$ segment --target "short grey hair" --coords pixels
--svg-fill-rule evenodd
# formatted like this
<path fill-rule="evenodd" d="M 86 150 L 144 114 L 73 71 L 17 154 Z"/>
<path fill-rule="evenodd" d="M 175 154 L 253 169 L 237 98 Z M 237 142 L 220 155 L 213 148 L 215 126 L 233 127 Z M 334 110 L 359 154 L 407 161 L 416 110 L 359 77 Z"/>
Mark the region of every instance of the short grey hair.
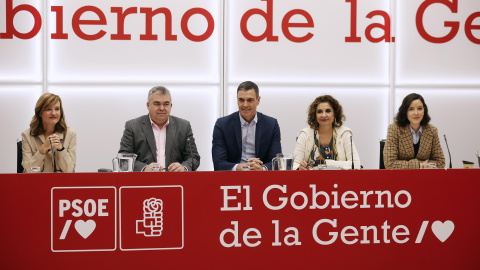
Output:
<path fill-rule="evenodd" d="M 162 95 L 169 95 L 172 100 L 170 91 L 165 87 L 163 86 L 156 86 L 151 89 L 150 90 L 148 94 L 148 98 L 147 102 L 150 102 L 153 92 L 154 93 Z"/>

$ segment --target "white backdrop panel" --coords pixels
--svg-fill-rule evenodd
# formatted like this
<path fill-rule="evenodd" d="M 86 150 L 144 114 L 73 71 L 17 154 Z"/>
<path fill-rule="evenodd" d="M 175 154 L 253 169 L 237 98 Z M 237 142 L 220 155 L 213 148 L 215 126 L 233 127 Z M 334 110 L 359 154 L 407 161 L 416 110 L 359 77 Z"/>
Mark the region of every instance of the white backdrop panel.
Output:
<path fill-rule="evenodd" d="M 42 82 L 43 56 L 43 28 L 34 38 L 26 40 L 16 38 L 10 39 L 0 39 L 0 81 Z M 27 33 L 31 31 L 34 25 L 34 18 L 29 12 L 23 11 L 19 11 L 13 21 L 16 30 L 21 33 Z M 0 0 L 0 33 L 6 33 L 6 0 Z M 40 0 L 28 1 L 19 0 L 21 1 L 14 1 L 13 7 L 23 4 L 27 4 L 36 8 L 41 15 L 43 9 Z"/>
<path fill-rule="evenodd" d="M 467 90 L 463 89 L 422 89 L 413 91 L 410 89 L 400 89 L 396 90 L 395 99 L 395 108 L 399 108 L 404 97 L 413 92 L 419 93 L 423 96 L 428 107 L 431 119 L 430 123 L 437 127 L 442 147 L 446 160 L 447 168 L 449 163 L 447 148 L 443 136 L 446 135 L 452 156 L 452 160 L 453 168 L 463 168 L 462 160 L 475 161 L 475 151 L 480 151 L 480 129 L 478 117 L 480 114 L 480 89 L 471 89 Z M 474 167 L 478 166 L 476 163 Z"/>
<path fill-rule="evenodd" d="M 267 11 L 266 2 L 257 0 L 245 0 L 243 1 L 227 1 L 226 34 L 227 73 L 229 82 L 241 82 L 246 78 L 255 81 L 312 83 L 312 82 L 349 84 L 364 83 L 388 84 L 388 58 L 389 43 L 369 43 L 364 37 L 364 30 L 367 25 L 375 22 L 383 24 L 383 19 L 378 16 L 371 19 L 365 19 L 366 14 L 373 10 L 380 9 L 388 12 L 389 6 L 389 1 L 379 0 L 358 1 L 358 36 L 362 37 L 362 43 L 346 43 L 344 38 L 350 35 L 350 4 L 343 1 L 322 1 L 310 0 L 288 1 L 273 1 L 273 34 L 278 36 L 278 42 L 269 42 L 265 40 L 258 42 L 251 42 L 245 38 L 240 30 L 240 22 L 243 15 L 252 8 L 256 8 Z M 304 9 L 310 14 L 314 22 L 314 28 L 306 28 L 292 29 L 292 35 L 299 37 L 303 36 L 310 32 L 315 35 L 309 41 L 302 43 L 295 43 L 287 39 L 282 32 L 282 21 L 286 13 L 294 9 Z M 247 28 L 252 35 L 258 36 L 265 32 L 266 26 L 265 19 L 259 15 L 252 15 L 248 21 Z M 299 15 L 292 17 L 291 22 L 303 23 L 307 20 Z M 383 31 L 373 31 L 374 35 L 380 36 Z"/>
<path fill-rule="evenodd" d="M 34 111 L 35 105 L 37 100 L 43 92 L 41 86 L 28 86 L 0 85 L 0 114 L 3 128 L 0 133 L 1 135 L 0 146 L 6 154 L 0 155 L 0 173 L 16 173 L 17 159 L 16 139 L 21 140 L 21 133 L 28 128 L 35 112 Z"/>
<path fill-rule="evenodd" d="M 42 30 L 32 39 L 0 39 L 0 111 L 7 128 L 1 134 L 0 147 L 10 153 L 0 158 L 0 173 L 15 171 L 15 140 L 27 128 L 33 114 L 34 105 L 43 90 L 60 94 L 64 101 L 67 123 L 78 131 L 78 172 L 95 171 L 101 167 L 111 168 L 111 158 L 117 153 L 125 121 L 147 113 L 145 105 L 148 90 L 160 81 L 173 91 L 173 114 L 191 121 L 201 158 L 200 170 L 212 170 L 211 153 L 211 137 L 215 120 L 224 113 L 236 111 L 236 86 L 244 80 L 252 80 L 259 84 L 262 100 L 258 110 L 278 119 L 281 127 L 284 153 L 293 153 L 296 133 L 306 126 L 306 110 L 312 99 L 324 93 L 331 94 L 342 102 L 347 118 L 346 125 L 354 131 L 360 157 L 365 168 L 378 168 L 379 154 L 379 139 L 387 137 L 388 112 L 394 112 L 405 95 L 416 90 L 424 95 L 430 108 L 432 123 L 448 136 L 454 159 L 454 167 L 462 167 L 461 160 L 473 160 L 474 151 L 480 150 L 478 121 L 480 94 L 480 61 L 479 46 L 465 37 L 465 21 L 472 13 L 480 11 L 480 0 L 458 1 L 458 13 L 453 13 L 443 4 L 433 4 L 426 10 L 423 22 L 429 34 L 439 37 L 451 30 L 443 25 L 445 21 L 459 21 L 459 31 L 453 40 L 443 44 L 433 44 L 422 38 L 417 30 L 415 16 L 423 0 L 357 0 L 357 34 L 363 41 L 359 43 L 347 43 L 344 38 L 350 35 L 350 3 L 336 0 L 268 0 L 206 0 L 158 1 L 152 0 L 126 1 L 70 0 L 34 1 L 18 0 L 13 5 L 27 4 L 34 6 L 42 15 Z M 267 2 L 273 2 L 273 34 L 278 37 L 279 42 L 251 42 L 244 37 L 240 29 L 241 18 L 249 10 L 257 8 L 267 12 Z M 212 35 L 204 42 L 192 42 L 182 32 L 181 21 L 186 11 L 196 7 L 207 9 L 216 23 Z M 97 41 L 87 41 L 77 37 L 72 28 L 72 16 L 80 8 L 89 5 L 96 6 L 106 15 L 106 26 L 84 25 L 80 28 L 89 35 L 104 29 L 108 34 Z M 296 43 L 288 40 L 283 33 L 281 23 L 286 13 L 294 9 L 303 9 L 310 14 L 314 22 L 314 28 L 291 28 L 291 33 L 298 37 L 310 32 L 315 35 L 308 42 Z M 396 43 L 372 43 L 366 39 L 365 30 L 368 25 L 385 22 L 382 17 L 365 18 L 373 10 L 387 11 L 394 22 Z M 172 12 L 172 33 L 178 37 L 176 41 L 165 41 L 165 17 L 161 14 L 153 18 L 153 34 L 159 35 L 157 41 L 140 41 L 140 35 L 145 33 L 145 15 L 140 13 L 140 7 L 167 8 Z M 111 40 L 111 35 L 117 33 L 117 15 L 111 12 L 111 7 L 137 7 L 137 14 L 128 15 L 125 20 L 125 34 L 132 34 L 132 40 Z M 51 6 L 63 6 L 63 31 L 69 35 L 67 40 L 51 39 L 50 34 L 56 32 L 56 13 L 51 11 Z M 14 18 L 15 28 L 22 33 L 30 31 L 34 23 L 33 16 L 22 10 Z M 200 35 L 208 28 L 207 20 L 200 15 L 193 15 L 187 25 L 193 34 Z M 253 35 L 262 35 L 267 25 L 260 15 L 254 15 L 248 20 L 247 29 Z M 6 31 L 5 0 L 0 0 L 0 34 Z M 296 14 L 290 22 L 307 22 L 302 16 Z M 98 19 L 92 12 L 87 12 L 80 19 Z M 373 30 L 374 37 L 382 35 L 383 31 Z M 480 30 L 473 30 L 473 35 L 480 39 Z M 472 24 L 480 25 L 479 17 Z M 392 66 L 396 74 L 389 74 Z"/>
<path fill-rule="evenodd" d="M 112 168 L 111 159 L 115 157 L 119 149 L 121 139 L 126 121 L 149 113 L 146 106 L 148 92 L 151 87 L 140 86 L 122 87 L 107 87 L 51 86 L 48 91 L 58 94 L 62 97 L 67 124 L 75 129 L 77 133 L 77 172 L 94 172 L 101 168 Z M 195 140 L 201 159 L 199 170 L 213 170 L 211 159 L 211 136 L 216 118 L 219 116 L 219 87 L 211 87 L 173 86 L 165 85 L 172 92 L 172 109 L 171 114 L 185 119 L 191 123 Z"/>
<path fill-rule="evenodd" d="M 290 87 L 270 86 L 266 84 L 259 84 L 261 100 L 257 110 L 278 120 L 281 129 L 282 147 L 283 154 L 293 153 L 298 132 L 303 128 L 308 127 L 307 120 L 308 107 L 318 95 L 329 94 L 336 98 L 342 105 L 346 119 L 344 125 L 352 129 L 356 146 L 363 166 L 367 169 L 379 169 L 379 142 L 381 138 L 385 138 L 388 125 L 388 87 L 369 88 L 317 87 Z M 236 102 L 236 92 L 237 86 L 229 86 L 228 91 L 227 112 L 231 113 L 238 110 Z"/>
<path fill-rule="evenodd" d="M 221 29 L 221 1 L 207 0 L 188 0 L 176 1 L 172 0 L 158 1 L 151 0 L 131 1 L 97 1 L 55 0 L 48 2 L 50 6 L 64 6 L 64 31 L 69 35 L 68 40 L 48 39 L 48 54 L 49 82 L 91 81 L 100 82 L 137 82 L 141 83 L 161 81 L 166 82 L 201 82 L 220 83 Z M 212 35 L 206 40 L 202 42 L 193 42 L 186 38 L 181 29 L 181 21 L 186 11 L 197 7 L 205 9 L 212 15 L 215 25 Z M 108 21 L 106 26 L 89 25 L 80 27 L 86 34 L 94 34 L 101 30 L 108 32 L 105 36 L 95 41 L 87 41 L 77 37 L 72 29 L 71 17 L 81 7 L 89 4 L 100 8 Z M 139 12 L 141 7 L 149 7 L 155 9 L 165 7 L 169 9 L 172 15 L 172 34 L 177 36 L 177 40 L 165 40 L 165 17 L 162 13 L 153 17 L 153 34 L 158 35 L 158 40 L 140 40 L 140 35 L 145 34 L 145 14 Z M 117 34 L 117 14 L 110 11 L 110 7 L 123 7 L 123 11 L 129 7 L 137 7 L 137 14 L 129 14 L 125 20 L 125 34 L 131 34 L 131 40 L 111 40 L 111 34 Z M 206 31 L 208 23 L 204 16 L 196 14 L 191 17 L 188 24 L 193 35 L 201 35 Z M 51 33 L 55 32 L 56 14 L 51 12 L 49 16 L 49 27 Z M 94 20 L 99 18 L 94 12 L 87 12 L 80 18 Z"/>
<path fill-rule="evenodd" d="M 473 13 L 480 11 L 480 0 L 458 1 L 458 13 L 454 14 L 444 5 L 440 4 L 431 5 L 426 11 L 423 20 L 427 32 L 434 37 L 441 37 L 446 35 L 450 32 L 451 28 L 443 26 L 445 21 L 460 21 L 460 28 L 456 36 L 450 42 L 439 44 L 431 43 L 422 38 L 417 30 L 415 18 L 420 5 L 424 1 L 416 0 L 403 1 L 396 1 L 397 14 L 396 19 L 396 30 L 397 34 L 396 45 L 396 83 L 401 84 L 480 84 L 480 78 L 480 46 L 467 39 L 464 28 L 466 19 Z M 480 31 L 475 29 L 473 33 L 476 38 L 480 38 Z M 472 24 L 480 26 L 480 18 L 476 18 Z"/>

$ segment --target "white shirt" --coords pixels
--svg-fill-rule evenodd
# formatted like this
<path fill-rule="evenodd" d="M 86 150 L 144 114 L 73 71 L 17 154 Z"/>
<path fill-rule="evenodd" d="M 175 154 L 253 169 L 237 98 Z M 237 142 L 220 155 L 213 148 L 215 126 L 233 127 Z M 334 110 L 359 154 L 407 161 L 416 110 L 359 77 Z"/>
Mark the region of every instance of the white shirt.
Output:
<path fill-rule="evenodd" d="M 249 158 L 254 158 L 255 156 L 255 142 L 256 124 L 258 120 L 257 115 L 256 113 L 255 116 L 253 120 L 249 123 L 240 115 L 241 128 L 242 136 L 242 151 L 241 162 L 246 164 Z M 232 171 L 236 171 L 237 169 L 238 164 L 236 164 L 232 169 Z"/>
<path fill-rule="evenodd" d="M 409 126 L 412 134 L 413 139 L 413 143 L 416 144 L 418 143 L 421 137 L 422 131 L 422 127 L 421 125 L 417 133 L 415 133 L 415 132 L 411 126 Z"/>

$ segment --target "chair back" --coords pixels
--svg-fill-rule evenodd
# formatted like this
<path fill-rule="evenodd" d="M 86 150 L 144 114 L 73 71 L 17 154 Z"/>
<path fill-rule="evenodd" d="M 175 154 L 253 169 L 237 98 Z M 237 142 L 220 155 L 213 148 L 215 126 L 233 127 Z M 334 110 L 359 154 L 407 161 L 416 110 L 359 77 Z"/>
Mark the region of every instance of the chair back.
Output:
<path fill-rule="evenodd" d="M 385 169 L 383 154 L 383 152 L 386 140 L 384 139 L 380 141 L 380 156 L 379 169 Z"/>
<path fill-rule="evenodd" d="M 24 169 L 22 165 L 22 161 L 23 157 L 22 152 L 22 141 L 20 140 L 21 141 L 17 141 L 17 173 L 23 173 Z"/>

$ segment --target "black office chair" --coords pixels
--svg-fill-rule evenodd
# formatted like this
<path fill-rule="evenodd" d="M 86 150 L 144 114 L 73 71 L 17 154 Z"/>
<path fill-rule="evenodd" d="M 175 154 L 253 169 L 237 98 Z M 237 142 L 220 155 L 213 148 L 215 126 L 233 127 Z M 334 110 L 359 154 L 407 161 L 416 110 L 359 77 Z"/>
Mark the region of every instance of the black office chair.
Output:
<path fill-rule="evenodd" d="M 23 173 L 24 169 L 22 165 L 22 141 L 17 141 L 17 173 Z"/>
<path fill-rule="evenodd" d="M 386 140 L 384 139 L 380 141 L 380 156 L 379 169 L 385 169 L 383 154 L 383 152 Z"/>

